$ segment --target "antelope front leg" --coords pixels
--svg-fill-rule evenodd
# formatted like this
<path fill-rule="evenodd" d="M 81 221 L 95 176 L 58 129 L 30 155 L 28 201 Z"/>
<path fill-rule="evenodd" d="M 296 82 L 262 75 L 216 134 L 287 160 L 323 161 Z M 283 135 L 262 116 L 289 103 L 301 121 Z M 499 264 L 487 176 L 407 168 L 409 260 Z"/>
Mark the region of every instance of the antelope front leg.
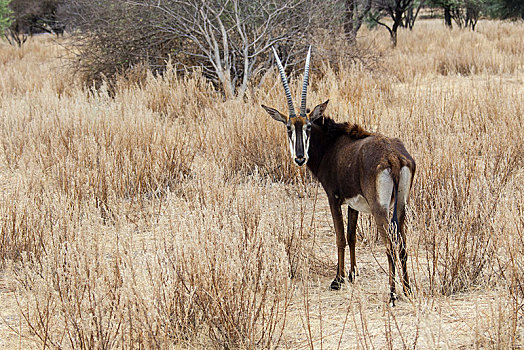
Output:
<path fill-rule="evenodd" d="M 334 199 L 330 199 L 329 202 L 335 228 L 336 234 L 336 241 L 338 256 L 337 275 L 329 287 L 333 290 L 339 290 L 342 283 L 344 283 L 345 272 L 344 271 L 344 266 L 346 239 L 344 233 L 344 227 L 343 218 L 341 210 L 341 206 L 338 200 Z"/>
<path fill-rule="evenodd" d="M 356 239 L 356 230 L 358 218 L 358 211 L 355 210 L 348 206 L 348 221 L 347 238 L 349 247 L 350 255 L 350 270 L 348 278 L 350 282 L 354 282 L 356 277 L 356 257 L 355 253 Z"/>

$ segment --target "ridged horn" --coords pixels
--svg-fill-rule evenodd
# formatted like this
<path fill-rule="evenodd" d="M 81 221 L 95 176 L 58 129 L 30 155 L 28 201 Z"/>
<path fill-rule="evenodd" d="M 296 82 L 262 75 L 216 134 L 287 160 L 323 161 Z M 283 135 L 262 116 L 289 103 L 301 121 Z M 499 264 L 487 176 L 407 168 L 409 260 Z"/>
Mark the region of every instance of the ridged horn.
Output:
<path fill-rule="evenodd" d="M 311 52 L 311 46 L 309 46 L 309 47 L 305 64 L 304 77 L 301 99 L 300 116 L 302 117 L 306 117 L 306 109 L 307 91 L 309 76 L 309 71 Z"/>
<path fill-rule="evenodd" d="M 284 69 L 276 51 L 276 49 L 272 46 L 273 51 L 280 74 L 280 75 L 284 88 L 288 104 L 289 112 L 289 117 L 291 118 L 296 117 L 296 113 L 295 112 L 291 95 Z"/>

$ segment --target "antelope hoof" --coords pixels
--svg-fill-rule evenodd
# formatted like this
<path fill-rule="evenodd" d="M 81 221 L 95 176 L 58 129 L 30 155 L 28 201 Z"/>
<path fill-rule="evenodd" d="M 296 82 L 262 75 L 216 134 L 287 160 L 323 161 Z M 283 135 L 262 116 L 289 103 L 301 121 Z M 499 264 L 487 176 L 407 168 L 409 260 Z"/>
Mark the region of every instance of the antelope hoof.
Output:
<path fill-rule="evenodd" d="M 358 274 L 358 270 L 356 269 L 354 270 L 349 272 L 348 276 L 348 280 L 352 283 L 356 281 L 356 278 Z"/>
<path fill-rule="evenodd" d="M 336 276 L 334 280 L 332 282 L 330 286 L 330 289 L 333 290 L 340 290 L 341 286 L 344 282 L 344 278 L 339 276 Z"/>
<path fill-rule="evenodd" d="M 407 297 L 411 297 L 413 294 L 410 286 L 409 285 L 405 285 L 403 289 L 404 293 L 405 296 Z"/>
<path fill-rule="evenodd" d="M 356 278 L 355 274 L 352 272 L 351 271 L 348 275 L 348 279 L 350 283 L 351 283 L 355 282 Z"/>
<path fill-rule="evenodd" d="M 397 299 L 396 293 L 392 292 L 390 294 L 390 305 L 391 307 L 395 307 L 395 302 Z"/>

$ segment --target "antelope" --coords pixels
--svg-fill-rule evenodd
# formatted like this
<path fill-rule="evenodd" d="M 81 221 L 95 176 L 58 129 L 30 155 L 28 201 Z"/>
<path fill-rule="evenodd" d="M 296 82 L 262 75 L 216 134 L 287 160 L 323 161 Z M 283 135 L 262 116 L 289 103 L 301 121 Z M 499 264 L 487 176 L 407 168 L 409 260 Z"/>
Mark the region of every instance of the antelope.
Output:
<path fill-rule="evenodd" d="M 287 100 L 289 114 L 286 115 L 273 108 L 262 105 L 269 115 L 286 126 L 292 160 L 299 166 L 306 164 L 310 171 L 318 180 L 326 192 L 335 228 L 338 259 L 336 275 L 330 286 L 331 290 L 339 290 L 345 279 L 344 261 L 345 257 L 345 246 L 349 245 L 350 260 L 349 281 L 354 282 L 357 273 L 355 252 L 357 220 L 359 212 L 372 214 L 379 234 L 385 244 L 389 268 L 390 303 L 393 307 L 397 298 L 395 291 L 395 264 L 394 243 L 398 245 L 402 274 L 403 291 L 407 295 L 411 294 L 407 268 L 406 236 L 404 230 L 405 210 L 416 167 L 415 162 L 399 139 L 387 137 L 380 134 L 366 131 L 357 124 L 338 123 L 324 114 L 329 100 L 316 106 L 312 111 L 306 109 L 306 101 L 311 51 L 309 46 L 305 67 L 300 109 L 300 114 L 296 116 L 284 68 L 275 49 L 273 51 Z M 344 225 L 341 207 L 344 203 L 348 205 L 347 241 L 344 233 Z M 391 222 L 393 230 L 389 230 L 389 222 L 388 218 L 391 206 L 393 209 Z"/>

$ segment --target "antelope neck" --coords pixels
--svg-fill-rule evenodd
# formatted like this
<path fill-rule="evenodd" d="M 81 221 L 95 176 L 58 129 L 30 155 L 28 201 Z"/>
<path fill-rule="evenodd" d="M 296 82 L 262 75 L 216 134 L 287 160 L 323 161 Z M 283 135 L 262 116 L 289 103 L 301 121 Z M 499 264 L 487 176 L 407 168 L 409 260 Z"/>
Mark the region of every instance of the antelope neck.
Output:
<path fill-rule="evenodd" d="M 338 137 L 329 135 L 319 126 L 313 123 L 311 130 L 308 155 L 309 157 L 307 165 L 310 170 L 314 176 L 318 178 L 318 171 L 323 158 L 326 153 L 332 146 Z"/>

